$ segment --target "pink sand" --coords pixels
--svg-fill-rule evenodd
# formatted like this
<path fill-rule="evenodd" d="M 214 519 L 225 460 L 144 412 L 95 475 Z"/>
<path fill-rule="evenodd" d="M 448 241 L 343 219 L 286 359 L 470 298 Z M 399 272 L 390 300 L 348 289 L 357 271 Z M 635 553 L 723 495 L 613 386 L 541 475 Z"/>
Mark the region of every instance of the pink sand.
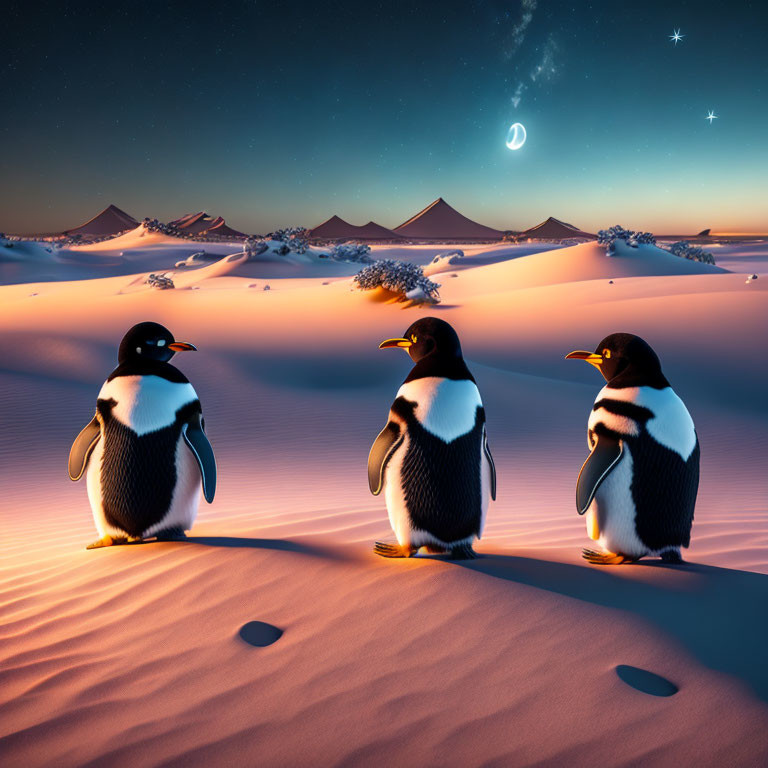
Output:
<path fill-rule="evenodd" d="M 768 339 L 768 260 L 760 262 L 758 281 L 646 253 L 609 260 L 595 244 L 512 258 L 437 276 L 444 303 L 428 310 L 372 302 L 337 271 L 294 265 L 295 277 L 274 278 L 269 263 L 205 267 L 185 273 L 177 291 L 151 290 L 134 274 L 75 282 L 25 283 L 0 287 L 0 460 L 3 500 L 0 512 L 0 750 L 3 766 L 603 765 L 764 765 L 768 760 L 768 666 L 765 662 L 768 592 L 768 415 L 765 398 Z M 201 351 L 175 358 L 199 392 L 221 473 L 215 504 L 202 507 L 189 541 L 84 551 L 95 533 L 84 486 L 67 480 L 66 459 L 71 440 L 90 417 L 100 384 L 114 365 L 117 342 L 131 323 L 157 319 Z M 666 568 L 652 562 L 609 568 L 590 567 L 579 555 L 589 541 L 574 504 L 574 480 L 586 455 L 585 422 L 601 382 L 593 369 L 562 357 L 573 348 L 592 348 L 610 331 L 637 331 L 658 350 L 671 383 L 690 408 L 702 443 L 702 480 L 687 567 Z M 422 557 L 407 561 L 383 561 L 370 551 L 374 538 L 392 538 L 382 500 L 367 494 L 366 454 L 409 367 L 406 355 L 376 346 L 428 312 L 454 324 L 484 398 L 500 487 L 476 561 L 460 563 Z M 649 696 L 620 681 L 615 668 L 623 664 L 650 670 L 680 687 L 671 698 Z M 237 636 L 242 625 L 258 619 L 285 630 L 274 646 L 253 648 Z M 494 247 L 472 251 L 493 261 Z M 152 242 L 163 260 L 178 257 Z"/>

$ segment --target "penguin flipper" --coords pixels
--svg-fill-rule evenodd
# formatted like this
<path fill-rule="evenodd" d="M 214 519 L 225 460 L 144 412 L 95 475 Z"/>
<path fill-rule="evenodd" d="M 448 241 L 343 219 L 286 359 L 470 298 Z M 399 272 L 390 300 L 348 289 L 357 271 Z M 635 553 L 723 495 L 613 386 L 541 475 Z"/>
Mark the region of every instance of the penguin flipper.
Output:
<path fill-rule="evenodd" d="M 80 479 L 85 471 L 90 455 L 99 439 L 100 435 L 100 425 L 95 414 L 93 418 L 80 432 L 73 443 L 69 453 L 68 466 L 69 476 L 72 481 L 76 481 Z"/>
<path fill-rule="evenodd" d="M 183 437 L 196 459 L 201 472 L 203 493 L 205 499 L 208 503 L 212 502 L 215 494 L 217 477 L 217 469 L 215 457 L 212 447 L 203 428 L 201 412 L 196 412 L 182 428 Z"/>
<path fill-rule="evenodd" d="M 400 427 L 393 421 L 389 421 L 385 427 L 378 435 L 370 451 L 368 459 L 368 476 L 370 492 L 374 495 L 379 495 L 383 486 L 385 468 L 387 463 L 396 449 L 405 437 L 400 435 Z"/>
<path fill-rule="evenodd" d="M 623 453 L 623 446 L 620 440 L 610 435 L 602 434 L 594 434 L 595 444 L 590 455 L 582 466 L 577 480 L 576 499 L 577 510 L 580 515 L 586 513 L 600 485 L 621 458 Z"/>
<path fill-rule="evenodd" d="M 490 471 L 490 495 L 492 500 L 496 501 L 496 489 L 497 485 L 495 463 L 489 447 L 486 430 L 484 426 L 483 431 L 483 450 L 488 462 Z"/>

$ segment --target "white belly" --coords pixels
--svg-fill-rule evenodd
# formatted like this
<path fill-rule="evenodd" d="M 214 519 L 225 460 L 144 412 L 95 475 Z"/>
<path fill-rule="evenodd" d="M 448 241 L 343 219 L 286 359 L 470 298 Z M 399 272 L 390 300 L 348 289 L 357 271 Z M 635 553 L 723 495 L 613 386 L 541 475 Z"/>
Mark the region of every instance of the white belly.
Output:
<path fill-rule="evenodd" d="M 637 536 L 635 525 L 636 510 L 631 492 L 631 485 L 633 473 L 633 459 L 628 446 L 624 441 L 622 457 L 600 486 L 586 514 L 587 533 L 593 539 L 597 533 L 597 541 L 607 551 L 638 557 L 648 554 L 648 549 Z"/>
<path fill-rule="evenodd" d="M 392 455 L 385 469 L 384 488 L 384 495 L 390 524 L 399 544 L 405 546 L 411 546 L 412 530 L 411 522 L 401 481 L 402 464 L 409 445 L 409 438 L 407 431 L 401 444 Z"/>
<path fill-rule="evenodd" d="M 176 463 L 177 481 L 169 508 L 162 520 L 145 530 L 141 536 L 149 537 L 166 528 L 179 527 L 188 531 L 193 525 L 197 514 L 201 492 L 201 479 L 198 464 L 180 434 L 176 447 Z M 87 490 L 95 524 L 100 536 L 124 537 L 127 533 L 110 525 L 105 518 L 102 501 L 101 484 L 101 470 L 104 440 L 103 435 L 96 445 L 89 459 L 86 475 Z"/>

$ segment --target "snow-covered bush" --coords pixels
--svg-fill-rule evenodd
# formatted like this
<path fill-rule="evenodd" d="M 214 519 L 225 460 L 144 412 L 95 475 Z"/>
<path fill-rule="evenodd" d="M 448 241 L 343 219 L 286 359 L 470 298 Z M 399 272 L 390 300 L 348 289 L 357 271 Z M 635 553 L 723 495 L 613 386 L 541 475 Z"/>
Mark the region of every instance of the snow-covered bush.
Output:
<path fill-rule="evenodd" d="M 266 241 L 262 239 L 254 237 L 247 237 L 243 244 L 243 250 L 247 255 L 249 260 L 252 260 L 259 255 L 263 253 L 268 249 L 268 245 Z"/>
<path fill-rule="evenodd" d="M 615 225 L 606 230 L 599 230 L 598 235 L 598 243 L 606 245 L 608 255 L 615 253 L 615 241 L 621 240 L 631 247 L 635 248 L 642 244 L 647 244 L 656 245 L 656 238 L 651 232 L 640 232 L 626 229 L 619 225 Z"/>
<path fill-rule="evenodd" d="M 155 288 L 163 290 L 176 288 L 169 274 L 160 274 L 152 273 L 146 278 L 145 283 Z"/>
<path fill-rule="evenodd" d="M 382 259 L 365 266 L 360 272 L 355 275 L 354 280 L 361 290 L 371 290 L 380 287 L 401 295 L 402 297 L 439 303 L 440 299 L 439 292 L 440 285 L 432 281 L 425 276 L 421 267 L 410 263 L 389 259 Z"/>
<path fill-rule="evenodd" d="M 192 234 L 181 230 L 173 224 L 168 224 L 161 222 L 156 218 L 152 219 L 145 217 L 142 221 L 142 225 L 144 229 L 150 232 L 158 232 L 167 235 L 180 238 L 188 238 L 192 237 Z"/>
<path fill-rule="evenodd" d="M 303 227 L 287 227 L 276 231 L 266 236 L 267 238 L 284 243 L 288 249 L 279 255 L 284 255 L 291 251 L 301 254 L 305 253 L 309 246 L 308 241 L 308 230 Z"/>
<path fill-rule="evenodd" d="M 335 261 L 347 262 L 368 263 L 371 261 L 369 255 L 371 249 L 369 245 L 350 243 L 348 244 L 340 244 L 336 245 L 331 249 L 330 256 Z"/>
<path fill-rule="evenodd" d="M 65 236 L 58 240 L 55 245 L 58 248 L 81 245 L 91 241 L 83 239 L 83 234 L 77 233 L 75 234 Z"/>
<path fill-rule="evenodd" d="M 672 244 L 669 249 L 671 253 L 679 257 L 708 264 L 715 265 L 715 261 L 713 255 L 709 252 L 704 251 L 701 247 L 691 245 L 688 241 L 680 241 Z"/>

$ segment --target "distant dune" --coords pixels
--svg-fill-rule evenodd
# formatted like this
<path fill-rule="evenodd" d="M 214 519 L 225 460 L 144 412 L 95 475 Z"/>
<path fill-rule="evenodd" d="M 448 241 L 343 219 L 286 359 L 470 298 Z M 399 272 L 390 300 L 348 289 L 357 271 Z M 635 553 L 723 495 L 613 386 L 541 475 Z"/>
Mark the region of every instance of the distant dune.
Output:
<path fill-rule="evenodd" d="M 616 256 L 606 256 L 606 247 L 595 242 L 588 243 L 539 253 L 482 267 L 464 276 L 465 285 L 480 289 L 488 287 L 523 288 L 599 279 L 617 279 L 646 276 L 694 275 L 725 273 L 726 269 L 681 258 L 654 246 L 644 244 L 633 249 L 621 242 L 617 243 Z"/>

